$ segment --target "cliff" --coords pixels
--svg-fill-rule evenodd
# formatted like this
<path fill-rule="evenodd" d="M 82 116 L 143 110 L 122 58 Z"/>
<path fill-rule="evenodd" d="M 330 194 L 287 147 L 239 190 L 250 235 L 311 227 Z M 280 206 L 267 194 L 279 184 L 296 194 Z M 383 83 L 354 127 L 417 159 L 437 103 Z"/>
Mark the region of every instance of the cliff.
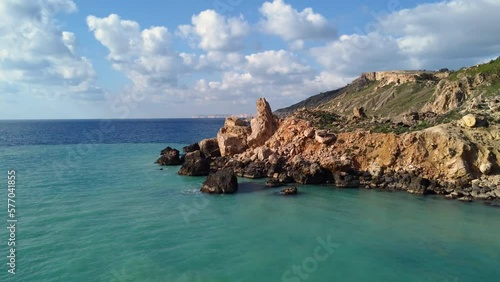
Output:
<path fill-rule="evenodd" d="M 219 154 L 204 154 L 200 144 L 186 147 L 184 151 L 199 150 L 186 155 L 186 162 L 181 170 L 197 172 L 196 162 L 204 162 L 213 171 L 230 168 L 240 177 L 257 178 L 270 178 L 268 184 L 273 187 L 291 183 L 308 184 L 330 184 L 336 187 L 355 187 L 405 191 L 415 194 L 439 194 L 448 198 L 470 201 L 474 199 L 493 201 L 500 198 L 500 58 L 487 64 L 462 69 L 456 72 L 442 72 L 400 71 L 364 73 L 352 83 L 341 89 L 317 95 L 285 110 L 276 111 L 282 115 L 281 120 L 273 115 L 269 104 L 263 97 L 257 101 L 257 116 L 249 123 L 236 118 L 229 118 L 212 143 L 218 146 Z"/>
<path fill-rule="evenodd" d="M 430 111 L 442 114 L 461 107 L 464 101 L 473 98 L 492 95 L 500 90 L 500 58 L 485 64 L 461 69 L 453 72 L 445 69 L 437 72 L 429 71 L 392 71 L 370 72 L 364 73 L 350 84 L 340 89 L 319 94 L 286 108 L 277 110 L 274 114 L 285 117 L 300 109 L 317 110 L 338 114 L 350 114 L 354 108 L 363 107 L 368 115 L 384 117 L 397 117 L 412 112 L 419 111 L 423 112 Z"/>

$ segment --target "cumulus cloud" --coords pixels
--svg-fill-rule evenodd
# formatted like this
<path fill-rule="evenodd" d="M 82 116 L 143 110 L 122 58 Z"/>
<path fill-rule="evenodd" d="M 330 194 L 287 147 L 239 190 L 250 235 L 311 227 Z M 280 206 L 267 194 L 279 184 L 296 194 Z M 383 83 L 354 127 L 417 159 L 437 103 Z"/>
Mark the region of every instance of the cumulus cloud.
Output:
<path fill-rule="evenodd" d="M 87 24 L 90 30 L 93 31 L 96 39 L 110 51 L 107 58 L 112 64 L 113 68 L 118 71 L 123 72 L 133 83 L 136 91 L 149 89 L 154 90 L 161 87 L 177 85 L 179 73 L 183 72 L 183 60 L 187 59 L 180 56 L 172 49 L 171 44 L 172 36 L 166 27 L 158 26 L 142 30 L 137 22 L 128 20 L 123 20 L 117 14 L 112 14 L 107 17 L 103 18 L 92 16 L 87 16 Z"/>
<path fill-rule="evenodd" d="M 345 80 L 327 73 L 317 73 L 314 69 L 292 52 L 284 50 L 270 50 L 252 54 L 246 56 L 238 71 L 232 70 L 223 73 L 220 81 L 208 81 L 204 79 L 197 80 L 194 90 L 202 94 L 199 99 L 206 102 L 226 100 L 235 101 L 239 101 L 239 103 L 251 103 L 259 97 L 265 97 L 277 107 L 282 107 L 298 101 L 304 98 L 317 93 L 339 87 L 345 84 Z"/>
<path fill-rule="evenodd" d="M 51 95 L 71 92 L 81 94 L 72 96 L 85 98 L 85 93 L 95 94 L 103 91 L 94 85 L 95 72 L 89 58 L 78 56 L 77 51 L 77 41 L 74 33 L 67 31 L 62 31 L 54 19 L 56 13 L 70 13 L 76 11 L 76 4 L 70 0 L 36 1 L 25 1 L 3 0 L 0 4 L 0 48 L 0 82 L 19 85 L 16 87 L 27 89 L 34 85 L 42 85 L 38 94 Z"/>
<path fill-rule="evenodd" d="M 339 74 L 348 75 L 358 74 L 362 71 L 394 69 L 438 69 L 443 67 L 457 68 L 475 63 L 483 59 L 498 56 L 500 52 L 500 35 L 497 30 L 500 20 L 496 11 L 500 11 L 500 2 L 492 0 L 467 1 L 463 0 L 455 0 L 436 3 L 423 4 L 411 9 L 403 9 L 375 19 L 367 25 L 369 32 L 341 36 L 338 40 L 332 41 L 322 47 L 311 49 L 311 55 L 328 70 Z"/>
<path fill-rule="evenodd" d="M 263 31 L 270 34 L 276 35 L 291 43 L 293 48 L 298 49 L 303 47 L 304 40 L 313 39 L 330 39 L 336 37 L 336 29 L 331 23 L 320 14 L 314 12 L 312 8 L 307 8 L 300 12 L 295 9 L 290 5 L 281 0 L 275 0 L 272 2 L 265 2 L 259 10 L 262 16 L 264 17 L 260 24 Z"/>
<path fill-rule="evenodd" d="M 206 10 L 192 17 L 192 25 L 179 25 L 177 34 L 184 38 L 190 40 L 191 44 L 196 46 L 206 51 L 233 51 L 241 49 L 243 40 L 249 31 L 249 26 L 242 16 L 238 17 L 227 18 L 213 10 Z"/>

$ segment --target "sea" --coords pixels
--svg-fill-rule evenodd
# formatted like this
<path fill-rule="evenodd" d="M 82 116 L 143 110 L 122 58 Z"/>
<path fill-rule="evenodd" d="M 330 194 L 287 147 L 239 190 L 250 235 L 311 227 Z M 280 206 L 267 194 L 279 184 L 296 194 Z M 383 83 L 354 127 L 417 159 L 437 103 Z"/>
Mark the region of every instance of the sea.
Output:
<path fill-rule="evenodd" d="M 500 209 L 488 206 L 481 202 L 467 203 L 446 200 L 439 196 L 416 196 L 405 193 L 358 189 L 339 189 L 332 186 L 299 186 L 299 195 L 290 197 L 280 196 L 279 189 L 264 188 L 264 180 L 239 179 L 240 191 L 233 195 L 209 195 L 198 192 L 205 177 L 188 177 L 176 175 L 179 167 L 160 167 L 154 163 L 162 149 L 168 146 L 178 148 L 214 136 L 223 124 L 223 119 L 158 119 L 154 120 L 74 120 L 0 121 L 0 263 L 0 281 L 83 281 L 99 281 L 114 282 L 137 281 L 207 282 L 214 281 L 274 281 L 289 282 L 312 281 L 439 281 L 446 282 L 479 281 L 500 281 Z M 9 186 L 8 178 L 15 171 L 15 184 Z"/>

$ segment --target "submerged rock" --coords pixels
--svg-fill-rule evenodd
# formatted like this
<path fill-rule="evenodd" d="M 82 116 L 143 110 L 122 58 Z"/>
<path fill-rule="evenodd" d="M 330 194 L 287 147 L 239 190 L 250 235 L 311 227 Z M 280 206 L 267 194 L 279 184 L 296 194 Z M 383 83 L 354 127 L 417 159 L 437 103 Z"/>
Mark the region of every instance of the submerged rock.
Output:
<path fill-rule="evenodd" d="M 209 174 L 201 189 L 200 190 L 201 192 L 213 194 L 231 194 L 237 192 L 238 188 L 238 183 L 237 178 L 233 170 L 229 168 L 224 169 L 220 170 L 213 174 Z"/>
<path fill-rule="evenodd" d="M 295 187 L 286 187 L 288 188 L 284 188 L 280 193 L 282 195 L 286 195 L 284 196 L 291 195 L 297 195 L 298 193 L 298 189 Z"/>

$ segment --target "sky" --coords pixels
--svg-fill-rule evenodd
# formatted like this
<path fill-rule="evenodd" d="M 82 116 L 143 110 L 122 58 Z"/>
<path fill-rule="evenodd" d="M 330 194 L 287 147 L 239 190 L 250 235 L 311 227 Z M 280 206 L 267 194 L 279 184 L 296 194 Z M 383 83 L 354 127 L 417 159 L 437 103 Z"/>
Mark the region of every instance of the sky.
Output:
<path fill-rule="evenodd" d="M 349 83 L 363 72 L 380 70 L 415 69 L 436 70 L 442 68 L 456 69 L 488 61 L 500 55 L 500 0 L 457 0 L 441 1 L 401 0 L 363 1 L 231 0 L 185 1 L 135 0 L 0 0 L 0 119 L 161 118 L 189 117 L 195 115 L 255 113 L 255 99 L 265 97 L 274 109 L 288 106 L 315 94 L 339 88 Z"/>

